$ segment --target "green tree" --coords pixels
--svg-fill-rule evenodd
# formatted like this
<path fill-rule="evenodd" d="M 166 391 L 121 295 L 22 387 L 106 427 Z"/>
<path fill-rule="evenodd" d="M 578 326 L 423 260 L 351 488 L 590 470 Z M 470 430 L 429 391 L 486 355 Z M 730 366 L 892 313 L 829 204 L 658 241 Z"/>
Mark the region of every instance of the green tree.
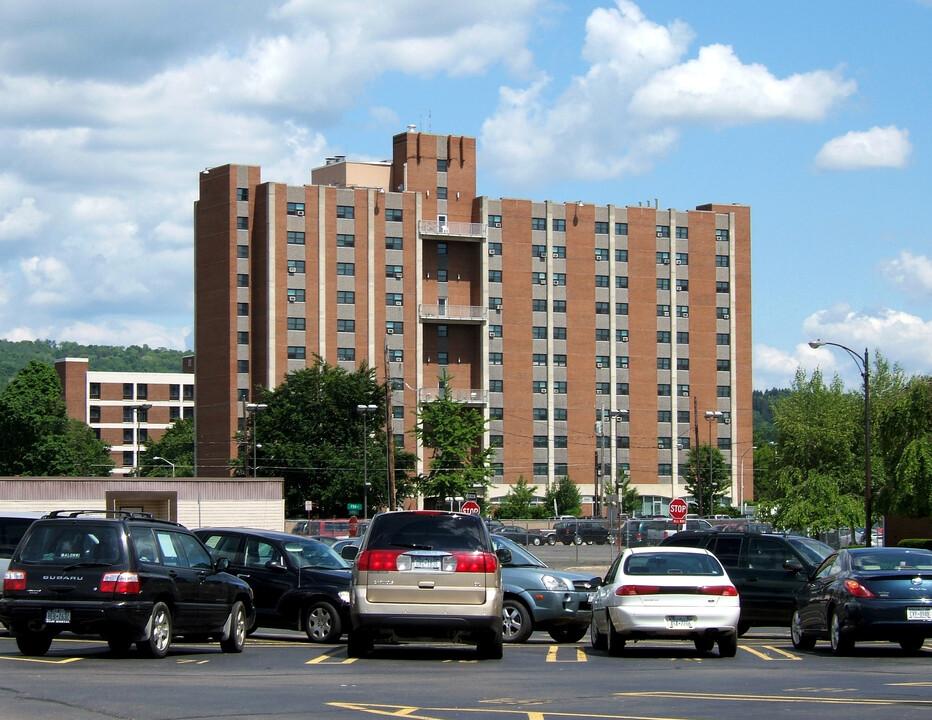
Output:
<path fill-rule="evenodd" d="M 487 422 L 480 411 L 453 400 L 450 388 L 451 377 L 445 373 L 438 378 L 440 385 L 439 398 L 432 401 L 419 403 L 414 434 L 423 447 L 432 451 L 427 475 L 419 479 L 420 490 L 426 499 L 432 497 L 442 504 L 445 497 L 461 497 L 488 486 L 493 473 L 490 462 L 494 454 L 494 448 L 481 448 L 481 442 L 487 426 Z"/>
<path fill-rule="evenodd" d="M 165 431 L 157 441 L 147 443 L 146 449 L 141 458 L 141 475 L 152 477 L 193 477 L 194 457 L 194 420 L 189 418 L 185 419 L 178 418 Z M 165 463 L 154 458 L 160 457 L 174 464 L 174 468 Z"/>
<path fill-rule="evenodd" d="M 687 455 L 687 467 L 684 473 L 685 488 L 695 498 L 696 510 L 709 515 L 717 513 L 723 506 L 723 498 L 730 486 L 730 472 L 723 455 L 718 448 L 707 444 L 701 444 L 696 448 L 692 448 Z"/>
<path fill-rule="evenodd" d="M 73 460 L 73 464 L 70 475 L 81 477 L 106 477 L 114 467 L 114 463 L 109 453 L 110 448 L 97 437 L 95 432 L 85 423 L 76 419 L 69 419 L 67 426 L 67 441 L 70 448 Z"/>
<path fill-rule="evenodd" d="M 627 472 L 624 468 L 619 467 L 616 471 L 616 475 L 614 487 L 611 491 L 618 494 L 619 500 L 619 511 L 626 514 L 633 515 L 641 512 L 641 505 L 640 494 L 638 490 L 630 485 L 630 479 Z"/>
<path fill-rule="evenodd" d="M 502 500 L 496 512 L 496 518 L 503 519 L 530 518 L 535 514 L 532 504 L 534 497 L 533 487 L 528 484 L 522 474 L 516 484 L 511 487 L 508 493 Z"/>
<path fill-rule="evenodd" d="M 548 489 L 545 496 L 548 512 L 556 506 L 556 515 L 571 515 L 578 516 L 581 511 L 581 495 L 576 484 L 566 475 Z"/>

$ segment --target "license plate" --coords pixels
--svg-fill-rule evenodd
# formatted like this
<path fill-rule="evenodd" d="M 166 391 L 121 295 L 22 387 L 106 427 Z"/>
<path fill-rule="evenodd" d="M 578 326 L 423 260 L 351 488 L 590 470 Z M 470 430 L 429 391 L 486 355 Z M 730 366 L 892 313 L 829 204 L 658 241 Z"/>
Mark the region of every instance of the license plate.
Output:
<path fill-rule="evenodd" d="M 441 558 L 436 558 L 414 557 L 412 561 L 412 570 L 431 571 L 441 571 Z"/>
<path fill-rule="evenodd" d="M 70 623 L 70 610 L 60 609 L 51 609 L 46 611 L 46 623 L 53 624 L 66 624 Z"/>
<path fill-rule="evenodd" d="M 928 621 L 932 621 L 932 607 L 907 607 L 907 620 Z"/>
<path fill-rule="evenodd" d="M 668 627 L 672 629 L 690 629 L 693 627 L 695 618 L 688 616 L 668 616 L 667 619 Z"/>

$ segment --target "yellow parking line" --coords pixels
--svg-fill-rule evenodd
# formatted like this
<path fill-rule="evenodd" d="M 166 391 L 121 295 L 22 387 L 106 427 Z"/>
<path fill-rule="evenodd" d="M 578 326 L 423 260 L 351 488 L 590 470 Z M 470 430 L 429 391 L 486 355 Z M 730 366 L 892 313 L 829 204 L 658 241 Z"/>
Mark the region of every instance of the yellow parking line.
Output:
<path fill-rule="evenodd" d="M 342 648 L 329 651 L 307 661 L 305 664 L 309 665 L 326 664 L 351 664 L 355 662 L 357 658 L 350 658 L 336 659 L 344 653 Z"/>
<path fill-rule="evenodd" d="M 802 658 L 789 652 L 783 650 L 779 648 L 772 646 L 768 645 L 764 647 L 785 657 L 788 659 L 798 661 L 802 659 Z"/>
<path fill-rule="evenodd" d="M 770 656 L 757 650 L 752 647 L 744 645 L 741 645 L 740 648 L 762 659 L 767 660 L 771 660 Z"/>
<path fill-rule="evenodd" d="M 583 663 L 588 661 L 588 658 L 582 648 L 578 646 L 575 647 L 576 653 L 576 658 L 573 660 L 561 660 L 557 659 L 557 656 L 560 646 L 556 645 L 552 645 L 548 649 L 546 660 L 549 663 Z"/>
<path fill-rule="evenodd" d="M 34 658 L 14 656 L 4 656 L 0 655 L 0 660 L 8 660 L 16 662 L 21 662 L 45 664 L 68 664 L 82 660 L 83 658 L 74 657 L 58 659 Z"/>

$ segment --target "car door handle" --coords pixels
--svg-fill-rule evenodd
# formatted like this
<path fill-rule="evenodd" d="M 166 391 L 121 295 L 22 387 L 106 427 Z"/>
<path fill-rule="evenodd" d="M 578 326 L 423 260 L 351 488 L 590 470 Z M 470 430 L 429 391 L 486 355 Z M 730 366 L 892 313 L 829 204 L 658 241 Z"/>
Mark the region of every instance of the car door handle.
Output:
<path fill-rule="evenodd" d="M 750 576 L 746 578 L 748 582 L 756 582 L 760 579 L 756 576 Z"/>
<path fill-rule="evenodd" d="M 242 579 L 248 579 L 252 576 L 249 574 L 244 574 L 246 573 L 242 574 L 237 574 L 237 578 L 238 577 Z"/>

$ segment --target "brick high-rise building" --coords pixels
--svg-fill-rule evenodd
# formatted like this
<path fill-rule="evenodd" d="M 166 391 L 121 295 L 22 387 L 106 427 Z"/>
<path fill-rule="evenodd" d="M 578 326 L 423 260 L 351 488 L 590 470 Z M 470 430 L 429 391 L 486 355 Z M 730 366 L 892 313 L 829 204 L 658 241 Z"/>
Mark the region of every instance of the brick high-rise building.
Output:
<path fill-rule="evenodd" d="M 691 211 L 477 196 L 475 138 L 418 133 L 411 129 L 394 137 L 391 161 L 359 164 L 338 156 L 312 172 L 311 185 L 295 186 L 263 181 L 257 166 L 225 165 L 202 172 L 195 212 L 196 383 L 197 473 L 228 476 L 251 387 L 274 386 L 316 354 L 351 371 L 362 360 L 394 380 L 392 435 L 424 459 L 409 432 L 416 403 L 436 396 L 439 373 L 449 371 L 455 397 L 480 409 L 491 420 L 486 443 L 497 449 L 491 499 L 503 496 L 522 475 L 542 496 L 547 486 L 568 474 L 590 502 L 603 481 L 624 467 L 644 500 L 643 512 L 658 511 L 684 490 L 681 473 L 689 447 L 712 440 L 724 452 L 733 473 L 732 502 L 752 499 L 753 469 L 741 467 L 752 444 L 750 209 L 743 205 L 708 204 Z"/>

